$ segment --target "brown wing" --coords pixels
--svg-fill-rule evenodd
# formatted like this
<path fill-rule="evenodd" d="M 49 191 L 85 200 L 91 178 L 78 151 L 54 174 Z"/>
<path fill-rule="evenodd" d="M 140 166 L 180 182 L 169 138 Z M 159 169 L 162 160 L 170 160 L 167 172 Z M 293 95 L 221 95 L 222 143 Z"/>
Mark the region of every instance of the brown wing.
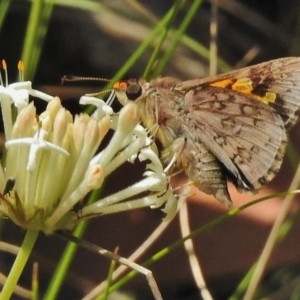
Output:
<path fill-rule="evenodd" d="M 189 111 L 185 118 L 184 122 L 195 128 L 198 134 L 193 137 L 196 144 L 199 140 L 207 147 L 235 178 L 236 186 L 242 190 L 256 190 L 271 180 L 278 171 L 281 165 L 287 140 L 286 131 L 284 127 L 284 123 L 280 116 L 275 113 L 273 108 L 265 104 L 256 101 L 249 97 L 231 90 L 224 93 L 224 90 L 211 87 L 200 87 L 187 93 L 186 98 L 193 97 L 196 101 L 188 105 Z"/>
<path fill-rule="evenodd" d="M 188 109 L 188 114 L 185 114 L 185 123 L 197 129 L 199 133 L 194 139 L 196 144 L 199 139 L 207 147 L 236 179 L 236 186 L 242 189 L 249 187 L 256 190 L 271 180 L 278 171 L 281 165 L 287 140 L 286 130 L 296 123 L 299 115 L 300 99 L 300 58 L 292 57 L 279 59 L 202 80 L 192 80 L 176 85 L 174 92 L 185 94 L 185 104 Z"/>
<path fill-rule="evenodd" d="M 277 114 L 281 116 L 286 128 L 289 129 L 296 123 L 299 117 L 300 97 L 300 57 L 287 57 L 266 62 L 231 72 L 203 79 L 189 80 L 177 85 L 175 90 L 185 93 L 197 86 L 213 86 L 223 88 L 227 90 L 232 90 L 249 95 L 257 100 L 273 107 Z"/>

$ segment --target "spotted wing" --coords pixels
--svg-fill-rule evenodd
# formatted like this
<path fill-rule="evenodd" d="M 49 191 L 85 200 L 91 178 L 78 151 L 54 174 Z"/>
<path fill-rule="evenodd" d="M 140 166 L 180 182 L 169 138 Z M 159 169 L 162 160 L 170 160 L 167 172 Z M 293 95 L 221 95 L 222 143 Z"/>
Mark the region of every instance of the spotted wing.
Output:
<path fill-rule="evenodd" d="M 275 109 L 269 105 L 256 100 L 252 97 L 230 89 L 225 90 L 221 88 L 209 86 L 201 86 L 187 92 L 185 96 L 188 113 L 183 116 L 184 122 L 187 126 L 191 126 L 196 133 L 193 137 L 195 144 L 200 140 L 207 148 L 222 164 L 231 175 L 238 189 L 243 190 L 256 190 L 271 180 L 278 171 L 281 165 L 287 141 L 287 137 L 284 120 L 277 114 Z"/>
<path fill-rule="evenodd" d="M 186 93 L 193 88 L 201 86 L 211 86 L 223 89 L 224 93 L 231 90 L 247 95 L 271 106 L 284 122 L 286 129 L 290 129 L 298 120 L 300 113 L 300 57 L 287 57 L 273 60 L 231 72 L 199 80 L 200 79 L 186 81 L 176 86 L 176 90 Z"/>
<path fill-rule="evenodd" d="M 195 144 L 199 139 L 208 148 L 233 176 L 236 186 L 242 190 L 252 189 L 256 190 L 271 180 L 278 171 L 281 165 L 287 141 L 287 135 L 286 130 L 290 129 L 298 120 L 300 108 L 300 58 L 290 57 L 270 61 L 228 73 L 209 78 L 186 81 L 176 85 L 173 92 L 184 95 L 186 109 L 187 113 L 183 114 L 184 122 L 200 133 L 193 137 Z"/>

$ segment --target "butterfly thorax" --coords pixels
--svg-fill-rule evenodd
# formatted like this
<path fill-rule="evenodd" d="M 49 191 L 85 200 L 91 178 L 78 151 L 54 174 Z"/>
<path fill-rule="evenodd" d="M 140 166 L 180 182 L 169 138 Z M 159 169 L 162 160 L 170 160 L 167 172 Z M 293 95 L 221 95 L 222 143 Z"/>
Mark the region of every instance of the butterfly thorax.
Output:
<path fill-rule="evenodd" d="M 182 127 L 183 123 L 180 111 L 184 110 L 184 99 L 183 95 L 178 95 L 174 92 L 174 88 L 179 81 L 177 79 L 170 77 L 165 77 L 163 78 L 158 78 L 150 82 L 144 97 L 139 98 L 136 103 L 140 106 L 141 119 L 143 124 L 146 128 L 153 128 L 156 123 L 159 127 L 155 135 L 162 145 L 163 149 L 169 148 L 177 138 L 184 136 Z"/>

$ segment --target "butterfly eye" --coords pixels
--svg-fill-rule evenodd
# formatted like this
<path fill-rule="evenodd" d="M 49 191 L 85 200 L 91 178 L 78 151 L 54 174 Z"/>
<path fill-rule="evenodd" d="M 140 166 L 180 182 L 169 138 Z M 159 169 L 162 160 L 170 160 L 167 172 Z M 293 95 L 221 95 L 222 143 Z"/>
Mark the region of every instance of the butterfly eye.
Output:
<path fill-rule="evenodd" d="M 126 90 L 126 95 L 129 100 L 136 100 L 142 93 L 142 89 L 140 85 L 136 83 L 135 83 L 128 85 L 128 86 Z"/>

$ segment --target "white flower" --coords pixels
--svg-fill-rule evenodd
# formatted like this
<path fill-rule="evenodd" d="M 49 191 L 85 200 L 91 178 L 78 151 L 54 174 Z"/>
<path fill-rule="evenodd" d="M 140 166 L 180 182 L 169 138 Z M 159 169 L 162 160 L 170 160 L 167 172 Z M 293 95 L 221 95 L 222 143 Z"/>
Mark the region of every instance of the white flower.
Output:
<path fill-rule="evenodd" d="M 83 113 L 73 118 L 69 111 L 63 108 L 59 99 L 32 89 L 30 82 L 20 82 L 4 86 L 1 77 L 0 95 L 6 139 L 5 145 L 8 152 L 2 158 L 0 169 L 0 188 L 3 192 L 0 196 L 0 210 L 17 224 L 25 228 L 40 230 L 49 233 L 58 229 L 72 229 L 79 218 L 85 218 L 147 206 L 152 207 L 158 207 L 163 206 L 168 218 L 172 217 L 176 211 L 177 202 L 169 185 L 168 179 L 157 156 L 155 147 L 145 130 L 139 123 L 139 114 L 137 106 L 133 103 L 126 105 L 118 114 L 114 114 L 112 108 L 100 99 L 89 97 L 82 97 L 81 104 L 92 104 L 97 107 L 92 116 Z M 81 200 L 91 191 L 100 187 L 106 177 L 127 160 L 133 163 L 137 160 L 141 161 L 148 160 L 144 176 L 141 180 L 126 188 L 113 194 L 98 200 L 92 204 L 81 207 Z M 29 103 L 29 94 L 49 102 L 45 111 L 37 117 L 33 103 Z M 108 144 L 100 153 L 96 154 L 99 147 L 110 128 L 115 131 Z M 12 110 L 17 107 L 17 116 L 15 121 L 12 117 Z M 148 190 L 148 196 L 140 196 Z"/>

